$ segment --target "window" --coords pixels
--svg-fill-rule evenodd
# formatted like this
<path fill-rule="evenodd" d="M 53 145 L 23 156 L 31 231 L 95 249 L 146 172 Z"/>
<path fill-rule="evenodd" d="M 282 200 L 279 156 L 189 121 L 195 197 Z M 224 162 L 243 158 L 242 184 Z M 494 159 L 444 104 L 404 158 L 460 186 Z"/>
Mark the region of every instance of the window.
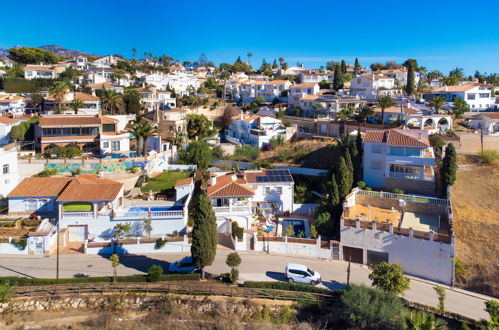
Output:
<path fill-rule="evenodd" d="M 3 167 L 3 174 L 6 175 L 4 174 L 9 174 L 9 164 L 4 164 Z"/>
<path fill-rule="evenodd" d="M 374 170 L 380 170 L 381 168 L 381 162 L 379 161 L 371 161 L 371 169 Z"/>
<path fill-rule="evenodd" d="M 269 187 L 265 187 L 265 194 L 271 194 L 271 188 Z"/>
<path fill-rule="evenodd" d="M 467 97 L 468 100 L 475 100 L 476 94 L 468 94 Z"/>
<path fill-rule="evenodd" d="M 103 124 L 102 129 L 103 132 L 115 132 L 115 124 Z"/>
<path fill-rule="evenodd" d="M 105 141 L 107 142 L 103 142 L 103 148 L 109 148 L 109 142 Z"/>
<path fill-rule="evenodd" d="M 276 189 L 276 193 L 280 195 L 282 194 L 282 187 L 277 187 Z"/>
<path fill-rule="evenodd" d="M 120 141 L 112 141 L 111 144 L 111 151 L 119 151 L 120 149 Z"/>
<path fill-rule="evenodd" d="M 487 93 L 480 93 L 479 96 L 481 98 L 488 98 L 491 96 Z"/>
<path fill-rule="evenodd" d="M 371 152 L 374 153 L 381 153 L 381 145 L 372 145 L 371 148 Z"/>
<path fill-rule="evenodd" d="M 422 155 L 422 149 L 412 148 L 404 148 L 390 147 L 388 151 L 388 155 L 393 156 L 412 156 L 421 157 Z"/>

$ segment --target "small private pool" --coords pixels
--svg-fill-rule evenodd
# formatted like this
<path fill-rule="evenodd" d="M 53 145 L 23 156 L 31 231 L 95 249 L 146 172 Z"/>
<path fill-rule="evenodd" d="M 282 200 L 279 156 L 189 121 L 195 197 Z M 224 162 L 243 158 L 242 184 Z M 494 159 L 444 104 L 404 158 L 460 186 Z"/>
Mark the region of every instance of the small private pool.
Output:
<path fill-rule="evenodd" d="M 176 211 L 181 210 L 183 209 L 183 205 L 173 205 L 171 206 L 138 206 L 130 207 L 125 211 L 130 212 L 138 212 L 157 211 Z"/>
<path fill-rule="evenodd" d="M 99 155 L 95 156 L 95 158 L 102 159 L 115 159 L 125 157 L 135 157 L 138 155 L 137 152 L 126 152 L 124 153 L 118 153 Z"/>
<path fill-rule="evenodd" d="M 297 237 L 300 236 L 300 233 L 303 233 L 302 238 L 309 238 L 310 236 L 309 224 L 307 219 L 284 218 L 283 218 L 281 220 L 280 218 L 281 231 L 284 235 L 285 230 L 288 226 L 292 226 L 293 228 L 294 233 L 293 237 Z"/>

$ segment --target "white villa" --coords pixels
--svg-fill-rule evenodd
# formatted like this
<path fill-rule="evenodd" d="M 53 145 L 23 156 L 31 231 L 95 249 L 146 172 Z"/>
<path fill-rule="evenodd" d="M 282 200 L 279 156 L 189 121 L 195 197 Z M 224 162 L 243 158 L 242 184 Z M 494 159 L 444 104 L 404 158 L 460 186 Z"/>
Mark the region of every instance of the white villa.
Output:
<path fill-rule="evenodd" d="M 78 109 L 77 112 L 78 115 L 95 115 L 99 114 L 101 109 L 101 105 L 100 98 L 94 95 L 89 94 L 80 92 L 69 92 L 64 95 L 62 102 L 61 110 L 63 114 L 75 114 L 75 112 L 70 106 L 75 99 L 79 99 L 83 101 L 84 105 L 83 107 Z M 53 95 L 49 95 L 44 99 L 43 108 L 43 114 L 55 114 L 58 110 L 58 105 Z"/>
<path fill-rule="evenodd" d="M 44 65 L 26 65 L 24 68 L 24 78 L 26 79 L 41 78 L 53 79 L 57 77 L 56 71 L 55 70 L 52 66 Z"/>
<path fill-rule="evenodd" d="M 17 150 L 15 144 L 8 145 L 0 146 L 0 164 L 1 168 L 0 177 L 0 197 L 6 197 L 11 191 L 18 184 L 19 180 L 18 167 Z"/>
<path fill-rule="evenodd" d="M 304 70 L 300 72 L 298 76 L 299 80 L 302 84 L 311 83 L 318 83 L 324 81 L 328 82 L 332 82 L 334 79 L 334 75 L 331 73 L 321 72 L 310 70 Z"/>
<path fill-rule="evenodd" d="M 241 114 L 232 118 L 232 122 L 226 130 L 225 135 L 228 141 L 235 144 L 249 144 L 255 146 L 261 147 L 269 143 L 271 139 L 281 136 L 285 141 L 288 139 L 286 135 L 287 132 L 286 127 L 283 126 L 281 120 L 271 117 L 246 114 L 241 113 Z"/>
<path fill-rule="evenodd" d="M 303 97 L 311 95 L 318 95 L 320 89 L 318 83 L 301 83 L 303 84 L 298 84 L 294 85 L 289 88 L 288 97 L 288 102 L 292 105 L 297 105 Z"/>
<path fill-rule="evenodd" d="M 445 86 L 432 90 L 431 97 L 434 97 L 441 94 L 448 102 L 454 102 L 454 98 L 460 98 L 466 101 L 472 112 L 477 111 L 483 111 L 495 107 L 495 98 L 491 96 L 492 94 L 491 88 L 489 85 L 479 84 L 463 84 L 465 85 Z"/>
<path fill-rule="evenodd" d="M 364 176 L 364 182 L 371 187 L 391 190 L 398 188 L 410 193 L 435 194 L 435 176 L 434 172 L 435 160 L 435 156 L 432 148 L 428 140 L 428 134 L 426 131 L 417 129 L 394 129 L 382 131 L 367 131 L 364 138 L 363 170 Z"/>
<path fill-rule="evenodd" d="M 148 85 L 152 85 L 159 90 L 165 90 L 169 87 L 174 90 L 177 94 L 184 95 L 188 95 L 191 91 L 196 90 L 201 86 L 201 82 L 194 74 L 190 72 L 180 71 L 181 72 L 169 73 L 171 74 L 156 73 L 145 75 L 140 78 L 140 82 Z"/>
<path fill-rule="evenodd" d="M 354 78 L 350 81 L 350 94 L 353 96 L 358 96 L 362 98 L 373 100 L 382 95 L 387 95 L 393 97 L 400 95 L 402 95 L 402 91 L 396 88 L 395 82 L 395 78 L 390 77 L 375 73 L 365 73 L 367 74 L 360 75 Z"/>
<path fill-rule="evenodd" d="M 234 99 L 240 99 L 244 102 L 249 102 L 253 101 L 256 97 L 263 97 L 267 102 L 271 102 L 275 98 L 281 97 L 282 92 L 289 89 L 292 85 L 290 81 L 286 80 L 281 80 L 265 81 L 260 80 L 256 81 L 240 81 L 236 82 L 228 83 L 227 88 L 227 93 Z"/>
<path fill-rule="evenodd" d="M 24 115 L 26 108 L 26 99 L 21 96 L 13 94 L 0 94 L 0 115 L 4 113 L 10 113 L 14 115 Z"/>
<path fill-rule="evenodd" d="M 469 122 L 471 126 L 475 129 L 480 130 L 478 129 L 483 129 L 483 134 L 487 135 L 492 134 L 499 134 L 499 112 L 484 112 L 470 118 Z"/>
<path fill-rule="evenodd" d="M 0 116 L 0 146 L 3 145 L 9 144 L 11 139 L 11 134 L 10 134 L 12 127 L 18 125 L 21 121 L 17 119 L 7 118 L 9 117 Z"/>
<path fill-rule="evenodd" d="M 288 169 L 271 170 L 263 169 L 260 170 L 248 170 L 232 172 L 222 172 L 212 173 L 207 191 L 208 196 L 212 201 L 217 219 L 217 223 L 219 227 L 219 232 L 225 232 L 230 231 L 226 226 L 229 221 L 236 221 L 242 227 L 249 230 L 253 224 L 253 214 L 272 215 L 288 211 L 292 213 L 294 206 L 294 182 Z"/>

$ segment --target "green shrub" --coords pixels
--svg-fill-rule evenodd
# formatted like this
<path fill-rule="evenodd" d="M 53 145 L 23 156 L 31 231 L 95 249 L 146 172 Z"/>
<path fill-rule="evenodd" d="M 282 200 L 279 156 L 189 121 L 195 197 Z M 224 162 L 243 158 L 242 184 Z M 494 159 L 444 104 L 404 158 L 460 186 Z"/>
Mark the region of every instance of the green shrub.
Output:
<path fill-rule="evenodd" d="M 364 187 L 366 188 L 364 190 L 368 191 L 372 191 L 372 188 L 370 187 Z"/>
<path fill-rule="evenodd" d="M 326 289 L 324 289 L 305 284 L 290 283 L 284 282 L 264 282 L 244 281 L 244 287 L 253 288 L 261 288 L 292 291 L 326 294 L 330 295 L 335 293 L 331 291 Z"/>
<path fill-rule="evenodd" d="M 395 188 L 394 190 L 393 188 L 393 193 L 396 194 L 404 194 L 405 191 L 403 189 Z"/>
<path fill-rule="evenodd" d="M 38 226 L 41 222 L 41 220 L 35 219 L 23 219 L 22 222 L 22 226 L 25 227 L 33 227 Z"/>
<path fill-rule="evenodd" d="M 239 270 L 236 268 L 232 269 L 231 268 L 230 275 L 230 279 L 231 283 L 236 283 L 239 278 Z"/>
<path fill-rule="evenodd" d="M 487 164 L 492 164 L 499 160 L 499 151 L 493 150 L 483 150 L 479 155 L 483 162 Z"/>
<path fill-rule="evenodd" d="M 69 146 L 63 147 L 56 146 L 51 148 L 45 149 L 45 151 L 43 154 L 45 158 L 61 158 L 63 159 L 72 158 L 76 157 L 81 156 L 82 152 L 79 148 L 73 146 Z"/>
<path fill-rule="evenodd" d="M 280 161 L 285 161 L 289 159 L 293 156 L 293 151 L 289 149 L 283 149 L 285 150 L 280 150 L 278 153 L 278 157 Z"/>
<path fill-rule="evenodd" d="M 27 245 L 27 240 L 25 239 L 21 239 L 17 240 L 11 240 L 11 244 L 15 246 L 20 250 L 25 250 L 25 249 Z"/>
<path fill-rule="evenodd" d="M 37 174 L 34 176 L 40 177 L 44 177 L 57 175 L 58 174 L 58 170 L 55 168 L 47 168 L 41 171 Z"/>
<path fill-rule="evenodd" d="M 176 230 L 175 229 L 172 233 L 172 236 L 175 237 L 179 237 L 179 232 Z"/>
<path fill-rule="evenodd" d="M 234 154 L 232 158 L 235 160 L 240 161 L 250 161 L 248 162 L 254 161 L 259 158 L 260 150 L 257 146 L 254 147 L 250 145 L 244 145 L 242 146 L 236 146 L 235 149 Z"/>
<path fill-rule="evenodd" d="M 367 185 L 366 184 L 364 181 L 361 181 L 357 182 L 357 187 L 361 189 L 365 189 Z"/>
<path fill-rule="evenodd" d="M 238 237 L 236 238 L 241 239 L 243 238 L 244 228 L 240 227 L 237 222 L 238 221 L 233 221 L 231 225 L 232 229 L 232 236 L 234 237 Z"/>
<path fill-rule="evenodd" d="M 282 122 L 285 127 L 291 127 L 292 123 L 292 122 L 285 120 L 287 121 L 284 121 Z"/>
<path fill-rule="evenodd" d="M 11 298 L 13 293 L 12 287 L 9 281 L 6 281 L 0 284 L 0 303 L 5 303 L 9 301 L 10 301 Z"/>
<path fill-rule="evenodd" d="M 0 222 L 0 227 L 13 227 L 15 226 L 15 222 L 14 221 L 10 221 L 8 222 Z"/>
<path fill-rule="evenodd" d="M 156 241 L 155 245 L 155 249 L 160 249 L 165 245 L 166 241 L 161 238 L 160 238 Z"/>
<path fill-rule="evenodd" d="M 163 273 L 163 268 L 159 265 L 153 265 L 148 269 L 146 279 L 149 282 L 156 282 L 160 281 L 161 277 L 161 276 Z"/>

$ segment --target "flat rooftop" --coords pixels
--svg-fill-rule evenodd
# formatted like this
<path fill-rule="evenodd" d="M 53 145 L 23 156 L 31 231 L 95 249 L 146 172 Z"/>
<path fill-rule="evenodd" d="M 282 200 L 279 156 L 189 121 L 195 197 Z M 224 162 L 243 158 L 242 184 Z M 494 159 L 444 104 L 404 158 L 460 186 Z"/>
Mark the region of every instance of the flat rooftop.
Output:
<path fill-rule="evenodd" d="M 369 221 L 374 221 L 378 222 L 391 223 L 395 226 L 399 225 L 401 217 L 401 213 L 396 209 L 386 209 L 378 207 L 370 207 L 363 205 L 355 205 L 345 210 L 344 217 L 350 219 L 354 220 Z"/>

